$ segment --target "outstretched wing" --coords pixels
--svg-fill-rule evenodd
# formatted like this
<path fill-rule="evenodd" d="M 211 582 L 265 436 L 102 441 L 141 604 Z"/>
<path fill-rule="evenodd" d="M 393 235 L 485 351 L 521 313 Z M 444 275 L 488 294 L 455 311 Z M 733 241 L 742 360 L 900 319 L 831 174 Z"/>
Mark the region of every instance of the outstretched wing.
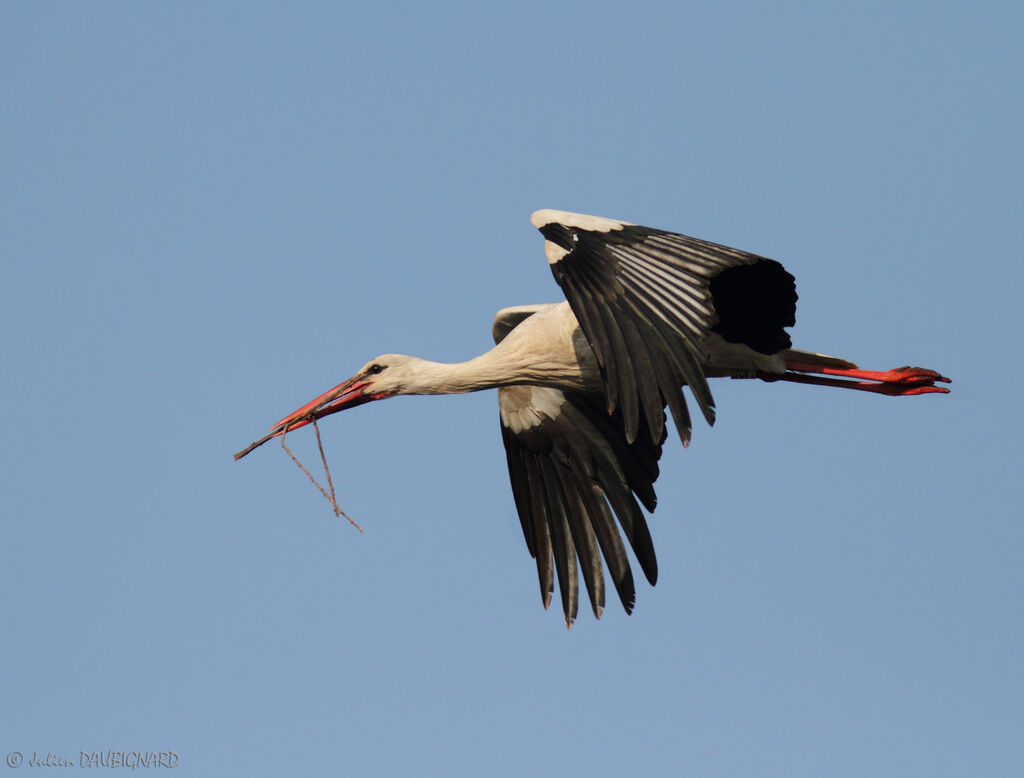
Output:
<path fill-rule="evenodd" d="M 707 342 L 710 334 L 717 331 L 726 341 L 743 343 L 768 355 L 791 345 L 783 327 L 794 324 L 796 295 L 792 276 L 771 259 L 685 236 L 603 218 L 543 209 L 532 214 L 531 221 L 546 238 L 545 249 L 551 268 L 596 356 L 601 369 L 608 411 L 621 410 L 627 441 L 635 440 L 644 416 L 652 441 L 661 440 L 664 430 L 664 406 L 668 405 L 684 445 L 689 441 L 691 422 L 681 386 L 688 385 L 709 424 L 714 423 L 714 403 L 702 367 L 708 359 Z M 751 270 L 729 272 L 745 266 Z"/>
<path fill-rule="evenodd" d="M 603 557 L 613 584 L 626 612 L 631 612 L 635 601 L 634 581 L 616 517 L 646 577 L 653 584 L 657 577 L 657 564 L 650 533 L 637 499 L 651 512 L 656 506 L 655 484 L 664 436 L 654 444 L 646 434 L 633 443 L 627 443 L 620 413 L 607 414 L 599 396 L 528 385 L 499 388 L 500 419 L 514 499 L 529 552 L 536 560 L 543 603 L 548 608 L 557 575 L 566 624 L 570 626 L 578 611 L 580 567 L 595 616 L 599 617 L 605 605 Z M 502 309 L 492 325 L 495 342 L 499 342 L 520 323 L 546 304 Z"/>
<path fill-rule="evenodd" d="M 550 388 L 526 385 L 499 388 L 502 433 L 514 498 L 528 549 L 536 561 L 544 607 L 549 607 L 556 573 L 567 626 L 577 616 L 579 592 L 577 559 L 595 616 L 600 618 L 605 602 L 602 554 L 623 607 L 630 614 L 635 603 L 635 589 L 629 562 L 616 522 L 616 517 L 646 577 L 653 586 L 657 577 L 657 564 L 651 536 L 637 499 L 651 512 L 657 504 L 653 484 L 657 477 L 662 440 L 654 444 L 645 436 L 630 444 L 626 440 L 620 413 L 607 414 L 598 396 L 570 393 Z"/>

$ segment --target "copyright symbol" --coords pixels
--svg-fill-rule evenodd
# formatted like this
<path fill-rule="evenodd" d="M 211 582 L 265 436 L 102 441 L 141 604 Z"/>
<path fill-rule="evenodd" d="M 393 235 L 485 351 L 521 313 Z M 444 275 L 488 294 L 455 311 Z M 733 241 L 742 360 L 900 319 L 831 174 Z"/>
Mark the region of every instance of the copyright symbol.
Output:
<path fill-rule="evenodd" d="M 12 751 L 7 756 L 6 760 L 9 767 L 14 768 L 19 768 L 23 761 L 23 754 L 19 751 Z"/>

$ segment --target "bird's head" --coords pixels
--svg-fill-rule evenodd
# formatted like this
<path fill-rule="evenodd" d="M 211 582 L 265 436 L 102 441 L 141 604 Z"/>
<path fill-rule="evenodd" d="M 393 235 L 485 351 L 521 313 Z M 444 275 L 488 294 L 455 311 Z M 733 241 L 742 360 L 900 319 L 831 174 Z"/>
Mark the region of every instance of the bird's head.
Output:
<path fill-rule="evenodd" d="M 365 364 L 356 374 L 287 416 L 272 427 L 273 431 L 296 428 L 304 425 L 314 418 L 319 418 L 369 402 L 397 395 L 418 393 L 418 381 L 421 377 L 416 367 L 424 362 L 416 357 L 397 354 L 386 354 L 377 357 Z"/>

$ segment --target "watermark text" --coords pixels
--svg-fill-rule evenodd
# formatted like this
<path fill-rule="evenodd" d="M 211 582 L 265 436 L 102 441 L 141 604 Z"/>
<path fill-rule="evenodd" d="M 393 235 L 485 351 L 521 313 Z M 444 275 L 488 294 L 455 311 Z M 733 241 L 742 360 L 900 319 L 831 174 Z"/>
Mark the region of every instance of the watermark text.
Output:
<path fill-rule="evenodd" d="M 77 758 L 50 750 L 46 752 L 34 751 L 27 760 L 22 751 L 14 750 L 7 753 L 6 762 L 8 768 L 35 767 L 124 768 L 132 769 L 145 768 L 174 768 L 179 765 L 180 757 L 176 751 L 168 750 L 111 750 L 79 751 Z"/>

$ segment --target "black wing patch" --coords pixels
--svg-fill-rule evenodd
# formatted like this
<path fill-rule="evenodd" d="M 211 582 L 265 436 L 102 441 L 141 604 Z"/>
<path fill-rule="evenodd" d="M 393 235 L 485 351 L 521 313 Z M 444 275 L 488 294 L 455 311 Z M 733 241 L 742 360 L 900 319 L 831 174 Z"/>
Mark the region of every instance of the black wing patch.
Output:
<path fill-rule="evenodd" d="M 794 325 L 797 296 L 793 277 L 777 261 L 765 259 L 753 264 L 736 266 L 725 270 L 710 280 L 710 289 L 718 320 L 711 330 L 719 333 L 728 342 L 745 344 L 752 349 L 764 354 L 773 354 L 791 347 L 792 343 L 789 334 L 782 328 Z"/>
<path fill-rule="evenodd" d="M 547 253 L 552 270 L 597 357 L 601 369 L 608 411 L 621 410 L 627 441 L 635 440 L 644 416 L 652 442 L 663 438 L 665 405 L 669 407 L 684 445 L 689 442 L 691 421 L 681 387 L 687 384 L 709 424 L 714 423 L 714 402 L 701 366 L 707 361 L 707 337 L 723 323 L 722 337 L 733 342 L 753 341 L 755 349 L 770 354 L 790 339 L 781 327 L 791 325 L 796 299 L 794 280 L 777 262 L 713 243 L 649 228 L 561 212 L 539 211 L 532 220 L 549 243 Z M 763 310 L 747 315 L 746 306 L 767 278 L 772 302 L 762 303 Z M 764 268 L 755 272 L 723 273 L 729 268 L 753 267 Z M 721 299 L 726 301 L 727 312 L 715 310 Z"/>
<path fill-rule="evenodd" d="M 625 612 L 631 613 L 635 602 L 635 588 L 629 561 L 616 522 L 616 517 L 647 579 L 653 585 L 657 578 L 657 563 L 651 537 L 638 500 L 651 512 L 657 503 L 654 488 L 664 437 L 653 443 L 642 421 L 640 429 L 645 433 L 632 443 L 626 442 L 621 413 L 608 414 L 598 397 L 533 386 L 514 386 L 499 389 L 503 437 L 514 498 L 528 549 L 536 561 L 543 603 L 548 608 L 557 576 L 566 625 L 572 625 L 578 610 L 580 569 L 595 616 L 599 618 L 605 605 L 602 557 Z"/>

